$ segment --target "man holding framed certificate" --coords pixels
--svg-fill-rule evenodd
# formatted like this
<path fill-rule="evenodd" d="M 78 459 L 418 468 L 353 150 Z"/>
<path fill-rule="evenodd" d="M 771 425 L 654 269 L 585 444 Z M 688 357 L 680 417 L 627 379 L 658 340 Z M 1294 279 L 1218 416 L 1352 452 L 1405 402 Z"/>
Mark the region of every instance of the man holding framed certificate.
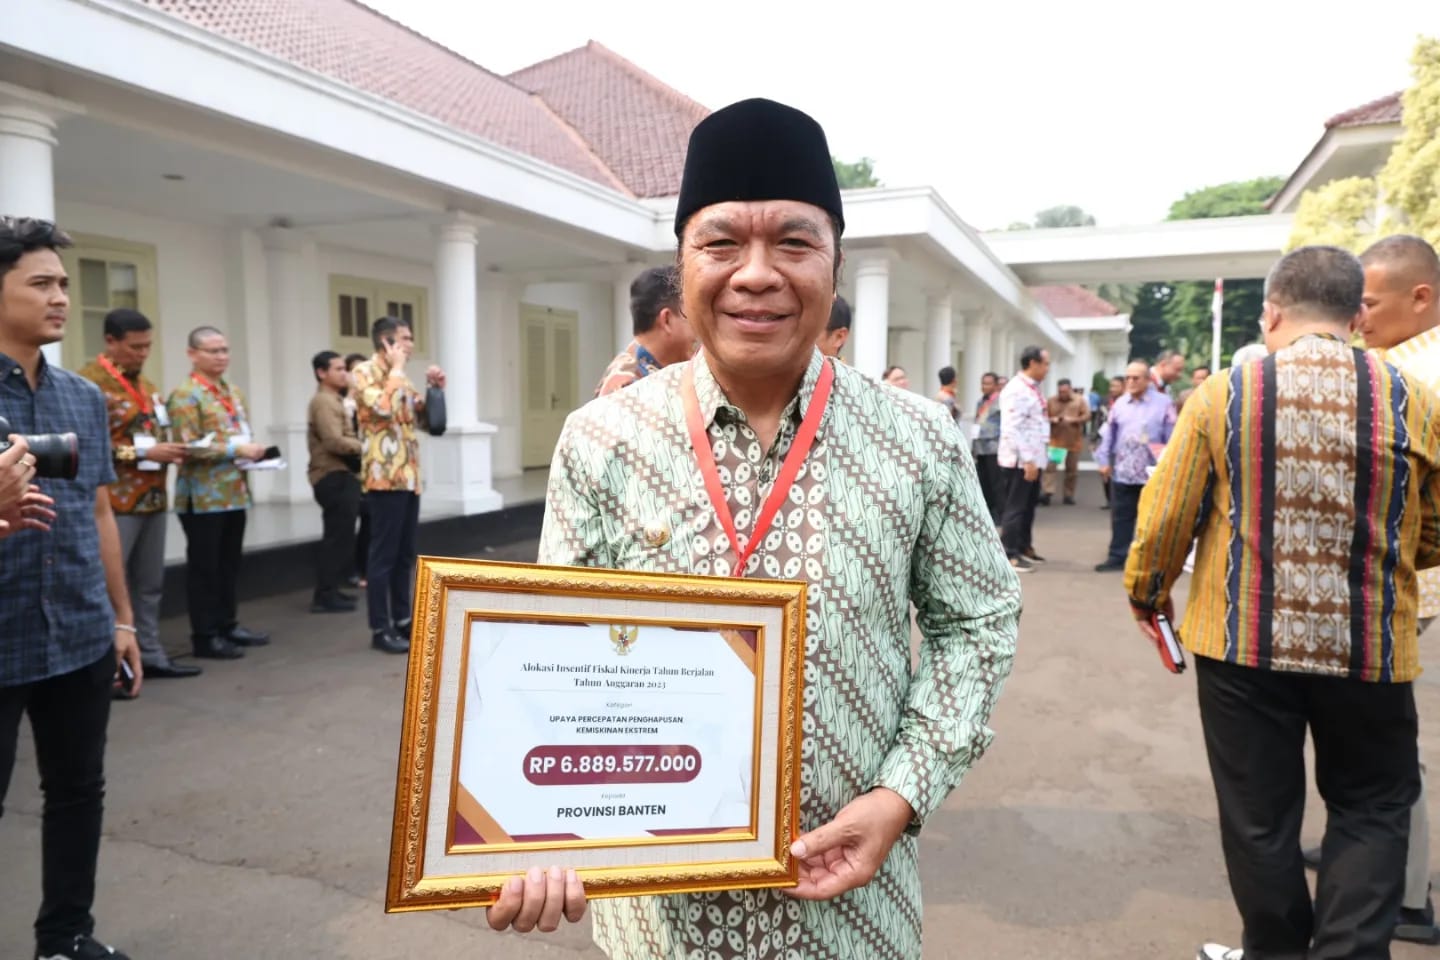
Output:
<path fill-rule="evenodd" d="M 990 743 L 989 716 L 1012 662 L 1020 605 L 1018 580 L 1001 549 L 963 436 L 944 409 L 920 396 L 904 397 L 821 355 L 813 346 L 828 320 L 841 264 L 842 206 L 824 133 L 808 115 L 771 101 L 750 99 L 702 120 L 692 135 L 675 220 L 683 308 L 704 347 L 700 354 L 572 414 L 554 456 L 540 555 L 543 564 L 803 583 L 805 633 L 797 837 L 789 850 L 798 861 L 798 884 L 791 889 L 710 889 L 706 892 L 596 900 L 594 937 L 613 960 L 668 958 L 702 950 L 707 957 L 918 958 L 921 910 L 916 837 L 922 825 Z M 534 870 L 507 883 L 488 915 L 494 929 L 548 930 L 584 914 L 584 892 L 574 872 Z M 911 672 L 910 613 L 913 604 L 923 639 L 918 667 Z"/>

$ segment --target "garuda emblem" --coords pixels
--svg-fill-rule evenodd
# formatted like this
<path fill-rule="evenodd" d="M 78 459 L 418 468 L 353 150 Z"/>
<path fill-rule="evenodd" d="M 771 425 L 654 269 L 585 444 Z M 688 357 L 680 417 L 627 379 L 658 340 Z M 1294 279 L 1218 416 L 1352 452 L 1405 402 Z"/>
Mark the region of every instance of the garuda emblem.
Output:
<path fill-rule="evenodd" d="M 638 639 L 638 626 L 625 626 L 611 624 L 610 629 L 610 639 L 617 655 L 627 655 Z"/>

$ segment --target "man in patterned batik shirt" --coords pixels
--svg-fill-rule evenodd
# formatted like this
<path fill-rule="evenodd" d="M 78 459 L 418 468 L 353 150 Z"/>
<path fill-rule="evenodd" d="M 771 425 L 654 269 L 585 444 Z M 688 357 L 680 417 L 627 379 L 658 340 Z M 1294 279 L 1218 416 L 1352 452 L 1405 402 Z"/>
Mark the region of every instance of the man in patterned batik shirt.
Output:
<path fill-rule="evenodd" d="M 1346 342 L 1364 313 L 1365 276 L 1353 255 L 1334 247 L 1303 247 L 1283 257 L 1266 280 L 1263 328 L 1270 355 L 1205 380 L 1191 396 L 1143 494 L 1124 581 L 1135 616 L 1150 641 L 1158 641 L 1155 614 L 1174 620 L 1170 592 L 1198 533 L 1195 570 L 1178 636 L 1194 655 L 1200 715 L 1218 806 L 1222 848 L 1244 935 L 1241 948 L 1202 945 L 1199 960 L 1252 960 L 1257 957 L 1386 958 L 1403 898 L 1410 810 L 1420 790 L 1414 681 L 1419 673 L 1417 571 L 1440 565 L 1440 400 L 1417 379 Z M 1313 743 L 1316 784 L 1328 811 L 1314 898 L 1307 885 L 1299 841 L 1305 803 L 1307 731 Z"/>
<path fill-rule="evenodd" d="M 965 439 L 943 408 L 920 395 L 902 395 L 822 355 L 815 346 L 834 297 L 844 216 L 824 133 L 803 113 L 769 101 L 752 99 L 715 112 L 692 133 L 676 216 L 683 306 L 703 344 L 700 356 L 582 409 L 568 419 L 553 461 L 540 553 L 541 562 L 659 572 L 808 580 L 800 836 L 792 848 L 801 865 L 798 888 L 604 900 L 595 904 L 594 938 L 613 960 L 784 958 L 791 960 L 913 960 L 921 955 L 921 904 L 916 835 L 991 741 L 988 717 L 1012 663 L 1020 601 L 1018 580 L 1007 565 L 978 486 Z M 584 893 L 575 874 L 557 870 L 512 881 L 488 915 L 492 927 L 548 930 L 584 914 Z M 923 638 L 918 668 L 910 670 L 911 605 Z M 766 502 L 780 504 L 772 524 L 756 530 L 755 512 Z M 777 478 L 793 447 L 799 467 L 791 485 Z M 733 515 L 735 538 L 725 532 L 725 515 Z"/>
<path fill-rule="evenodd" d="M 163 589 L 168 498 L 166 464 L 184 462 L 185 445 L 168 441 L 169 416 L 157 387 L 141 373 L 151 347 L 154 332 L 148 318 L 133 309 L 116 309 L 104 317 L 105 352 L 78 372 L 99 386 L 107 405 L 116 480 L 107 488 L 119 533 L 141 656 L 147 678 L 182 678 L 201 674 L 200 667 L 172 663 L 159 638 L 159 614 Z M 127 698 L 122 689 L 116 696 Z"/>
<path fill-rule="evenodd" d="M 1417 236 L 1398 235 L 1381 240 L 1360 255 L 1365 277 L 1364 301 L 1367 309 L 1359 328 L 1368 348 L 1379 351 L 1384 360 L 1433 390 L 1440 390 L 1440 267 L 1440 261 L 1431 245 Z M 1394 933 L 1396 939 L 1431 944 L 1440 943 L 1430 892 L 1429 824 L 1424 762 L 1420 762 L 1421 792 L 1411 808 L 1404 897 Z M 1417 637 L 1440 612 L 1440 568 L 1418 573 L 1419 599 Z M 1307 852 L 1307 859 L 1320 860 L 1319 849 Z"/>
<path fill-rule="evenodd" d="M 372 325 L 372 338 L 377 351 L 371 360 L 357 365 L 352 372 L 359 434 L 362 445 L 362 480 L 370 526 L 369 555 L 366 562 L 368 615 L 373 649 L 392 654 L 405 654 L 409 649 L 412 624 L 411 594 L 413 583 L 420 496 L 422 487 L 417 426 L 424 421 L 425 397 L 412 384 L 404 370 L 414 348 L 413 330 L 404 319 L 383 316 Z M 426 372 L 427 385 L 443 388 L 447 378 L 439 366 L 431 365 Z"/>
<path fill-rule="evenodd" d="M 187 354 L 192 364 L 191 376 L 171 393 L 167 405 L 175 440 L 187 445 L 186 459 L 177 472 L 175 507 L 187 538 L 186 588 L 195 657 L 236 660 L 244 655 L 241 647 L 267 645 L 269 635 L 249 630 L 238 623 L 236 588 L 243 554 L 243 540 L 250 498 L 248 479 L 239 462 L 262 460 L 267 447 L 254 441 L 242 392 L 223 378 L 231 360 L 227 339 L 217 328 L 202 326 L 189 333 Z"/>
<path fill-rule="evenodd" d="M 680 310 L 674 266 L 647 269 L 631 284 L 631 312 L 634 338 L 605 370 L 594 396 L 603 396 L 630 385 L 668 365 L 684 361 L 694 353 L 696 344 L 694 334 L 688 321 Z"/>

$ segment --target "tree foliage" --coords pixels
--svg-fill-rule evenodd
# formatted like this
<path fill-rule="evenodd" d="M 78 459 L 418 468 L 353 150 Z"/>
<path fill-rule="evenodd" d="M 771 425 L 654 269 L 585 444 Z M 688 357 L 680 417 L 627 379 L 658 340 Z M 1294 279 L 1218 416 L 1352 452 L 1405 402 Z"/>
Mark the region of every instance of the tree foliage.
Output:
<path fill-rule="evenodd" d="M 1334 244 L 1358 252 L 1381 237 L 1402 231 L 1415 234 L 1440 247 L 1440 39 L 1420 38 L 1412 55 L 1413 83 L 1402 96 L 1402 132 L 1383 167 L 1374 178 L 1354 177 L 1328 183 L 1305 193 L 1297 209 L 1289 248 L 1312 244 Z"/>
<path fill-rule="evenodd" d="M 1035 216 L 1034 227 L 1043 229 L 1056 228 L 1094 226 L 1096 222 L 1095 218 L 1078 206 L 1070 205 L 1059 205 L 1037 212 Z"/>
<path fill-rule="evenodd" d="M 832 162 L 840 189 L 850 189 L 869 188 L 882 186 L 881 181 L 875 176 L 874 169 L 875 160 L 865 157 L 853 162 L 846 162 L 832 156 Z"/>
<path fill-rule="evenodd" d="M 1147 285 L 1139 300 L 1150 310 L 1158 310 L 1159 319 L 1142 318 L 1149 326 L 1137 340 L 1132 312 L 1131 358 L 1152 361 L 1162 349 L 1176 349 L 1186 356 L 1189 365 L 1211 365 L 1213 321 L 1212 310 L 1213 282 L 1187 282 Z M 1264 202 L 1284 184 L 1280 177 L 1262 177 L 1217 185 L 1189 192 L 1172 205 L 1167 220 L 1184 220 L 1265 214 Z M 1263 295 L 1263 280 L 1248 278 L 1225 278 L 1221 331 L 1221 361 L 1226 363 L 1235 350 L 1255 339 Z"/>

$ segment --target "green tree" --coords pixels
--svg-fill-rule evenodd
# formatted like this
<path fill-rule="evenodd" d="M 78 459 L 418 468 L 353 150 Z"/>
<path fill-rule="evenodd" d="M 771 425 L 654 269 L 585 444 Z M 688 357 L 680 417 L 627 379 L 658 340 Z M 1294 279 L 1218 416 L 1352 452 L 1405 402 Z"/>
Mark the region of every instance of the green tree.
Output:
<path fill-rule="evenodd" d="M 880 187 L 883 183 L 874 175 L 874 160 L 866 156 L 854 162 L 846 162 L 832 156 L 832 162 L 840 189 L 854 189 Z"/>
<path fill-rule="evenodd" d="M 1170 289 L 1161 312 L 1167 329 L 1161 347 L 1179 350 L 1191 365 L 1211 363 L 1213 282 L 1181 282 L 1165 285 Z M 1172 205 L 1167 220 L 1181 220 L 1265 214 L 1264 202 L 1284 185 L 1280 177 L 1262 177 L 1249 180 L 1217 185 L 1190 192 Z M 1221 359 L 1223 364 L 1240 346 L 1255 341 L 1263 296 L 1263 280 L 1250 278 L 1225 278 L 1221 334 Z"/>
<path fill-rule="evenodd" d="M 1058 205 L 1036 213 L 1034 223 L 1035 228 L 1059 228 L 1093 226 L 1097 224 L 1095 218 L 1078 206 L 1070 205 Z"/>
<path fill-rule="evenodd" d="M 1170 285 L 1159 283 L 1145 283 L 1138 289 L 1136 302 L 1131 312 L 1130 358 L 1152 362 L 1169 343 L 1170 325 L 1165 312 L 1174 291 Z"/>
<path fill-rule="evenodd" d="M 1412 53 L 1413 83 L 1402 96 L 1402 133 L 1376 177 L 1353 177 L 1331 182 L 1304 194 L 1296 213 L 1290 247 L 1326 242 L 1359 251 L 1381 237 L 1398 232 L 1418 234 L 1434 245 L 1440 245 L 1440 39 L 1421 37 Z"/>

